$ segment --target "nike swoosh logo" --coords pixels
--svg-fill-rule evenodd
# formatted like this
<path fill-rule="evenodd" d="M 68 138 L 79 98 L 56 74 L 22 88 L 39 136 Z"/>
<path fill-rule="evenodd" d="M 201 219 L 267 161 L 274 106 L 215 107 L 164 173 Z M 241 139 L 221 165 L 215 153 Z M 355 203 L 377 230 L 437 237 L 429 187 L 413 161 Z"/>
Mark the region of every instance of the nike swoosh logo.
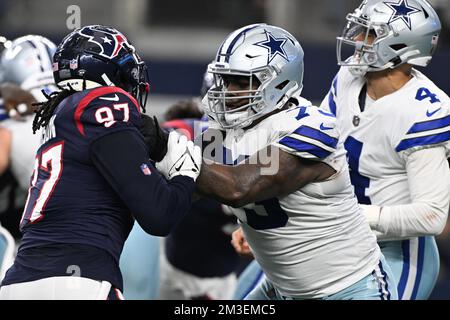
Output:
<path fill-rule="evenodd" d="M 119 96 L 118 98 L 117 94 L 115 94 L 114 97 L 100 97 L 99 99 L 111 101 L 117 101 L 115 102 L 119 101 Z"/>
<path fill-rule="evenodd" d="M 335 127 L 327 127 L 323 125 L 325 124 L 321 123 L 320 128 L 322 130 L 330 130 L 334 128 Z"/>
<path fill-rule="evenodd" d="M 184 163 L 186 159 L 187 158 L 184 158 L 180 165 L 176 167 L 175 168 L 176 171 L 180 171 L 180 170 Z"/>
<path fill-rule="evenodd" d="M 438 109 L 431 112 L 429 112 L 428 109 L 426 113 L 427 117 L 431 117 L 432 116 L 436 113 L 442 109 L 440 108 L 438 108 Z"/>

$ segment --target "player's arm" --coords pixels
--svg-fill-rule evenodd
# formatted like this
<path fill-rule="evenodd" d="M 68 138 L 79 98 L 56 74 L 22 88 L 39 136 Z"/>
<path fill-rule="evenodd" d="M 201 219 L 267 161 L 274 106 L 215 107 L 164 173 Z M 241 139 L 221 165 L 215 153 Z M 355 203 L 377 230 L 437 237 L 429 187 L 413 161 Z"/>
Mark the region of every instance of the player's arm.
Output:
<path fill-rule="evenodd" d="M 304 159 L 286 152 L 274 146 L 269 146 L 265 149 L 260 151 L 255 155 L 250 158 L 243 164 L 235 166 L 226 166 L 213 163 L 214 164 L 203 163 L 201 173 L 197 180 L 197 189 L 201 194 L 213 198 L 222 203 L 235 207 L 241 207 L 247 204 L 282 195 L 286 195 L 312 182 L 323 181 L 335 173 L 335 170 L 323 162 Z M 267 155 L 271 155 L 270 162 L 261 159 L 267 159 Z"/>
<path fill-rule="evenodd" d="M 11 139 L 12 141 L 11 133 L 8 129 L 0 127 L 0 175 L 4 173 L 9 165 L 10 159 Z"/>
<path fill-rule="evenodd" d="M 418 150 L 408 155 L 406 159 L 406 167 L 411 199 L 410 203 L 401 205 L 383 206 L 382 208 L 375 206 L 363 206 L 364 211 L 372 229 L 377 231 L 376 234 L 379 239 L 388 239 L 393 235 L 404 237 L 422 236 L 429 235 L 437 235 L 441 233 L 445 226 L 448 214 L 450 197 L 450 173 L 448 163 L 446 159 L 445 150 L 442 146 Z"/>
<path fill-rule="evenodd" d="M 116 192 L 144 230 L 148 233 L 158 236 L 166 236 L 188 211 L 191 204 L 191 197 L 195 187 L 194 179 L 196 174 L 185 175 L 181 174 L 174 176 L 167 182 L 148 160 L 148 151 L 140 134 L 134 129 L 118 131 L 103 136 L 91 143 L 90 156 L 95 166 Z M 186 153 L 186 144 L 180 144 L 176 141 L 169 141 L 169 155 Z M 182 165 L 181 172 L 185 169 L 192 172 L 187 161 Z"/>

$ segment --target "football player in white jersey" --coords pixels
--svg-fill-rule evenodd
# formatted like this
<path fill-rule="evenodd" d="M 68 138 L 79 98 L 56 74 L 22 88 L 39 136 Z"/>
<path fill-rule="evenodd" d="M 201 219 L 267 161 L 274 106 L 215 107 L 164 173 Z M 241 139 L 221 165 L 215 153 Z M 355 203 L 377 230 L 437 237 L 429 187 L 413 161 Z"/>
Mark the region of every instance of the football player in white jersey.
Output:
<path fill-rule="evenodd" d="M 439 270 L 439 256 L 434 237 L 443 230 L 448 216 L 450 193 L 450 174 L 446 156 L 450 135 L 450 98 L 414 66 L 426 66 L 430 61 L 437 45 L 441 25 L 435 10 L 424 0 L 369 0 L 363 2 L 354 12 L 347 15 L 347 23 L 342 36 L 337 38 L 338 63 L 342 66 L 332 83 L 330 91 L 320 106 L 336 116 L 338 129 L 345 141 L 352 183 L 367 220 L 377 236 L 382 251 L 394 273 L 400 299 L 427 299 L 435 284 Z M 350 58 L 344 58 L 346 46 L 351 48 Z"/>
<path fill-rule="evenodd" d="M 0 72 L 2 85 L 1 89 L 5 106 L 9 113 L 10 119 L 3 121 L 0 126 L 0 135 L 2 139 L 0 154 L 9 155 L 0 168 L 0 172 L 10 165 L 13 174 L 18 182 L 21 189 L 27 191 L 29 187 L 29 180 L 35 163 L 35 154 L 40 142 L 40 135 L 34 135 L 31 128 L 34 115 L 31 109 L 31 103 L 38 101 L 44 101 L 45 97 L 40 90 L 45 90 L 48 94 L 55 90 L 52 67 L 52 56 L 56 49 L 55 45 L 46 38 L 34 35 L 29 35 L 15 39 L 2 53 L 0 63 Z"/>
<path fill-rule="evenodd" d="M 215 83 L 203 100 L 205 112 L 210 118 L 209 128 L 203 136 L 204 141 L 215 141 L 204 148 L 204 163 L 196 185 L 200 192 L 232 207 L 233 213 L 237 216 L 255 256 L 267 277 L 246 299 L 396 299 L 397 293 L 390 280 L 390 270 L 386 267 L 375 238 L 361 212 L 352 189 L 344 149 L 335 126 L 335 116 L 319 109 L 301 96 L 303 73 L 303 51 L 297 40 L 284 29 L 264 24 L 255 24 L 236 30 L 227 37 L 219 49 L 214 62 L 209 65 L 209 71 L 214 75 Z M 156 166 L 169 177 L 177 171 L 177 164 L 170 168 L 160 163 Z"/>
<path fill-rule="evenodd" d="M 30 177 L 34 167 L 35 155 L 40 139 L 39 135 L 34 135 L 31 128 L 34 115 L 32 111 L 32 103 L 46 99 L 40 90 L 52 90 L 56 89 L 53 82 L 51 63 L 52 55 L 56 47 L 50 40 L 40 36 L 29 35 L 15 39 L 9 43 L 2 52 L 0 59 L 0 95 L 4 103 L 5 113 L 10 117 L 0 123 L 0 175 L 4 173 L 9 167 L 18 184 L 15 194 L 15 203 L 23 203 L 26 198 Z M 0 242 L 4 244 L 6 249 L 3 263 L 9 268 L 15 256 L 14 240 L 6 229 L 0 228 Z M 0 271 L 0 281 L 8 268 L 3 267 Z"/>

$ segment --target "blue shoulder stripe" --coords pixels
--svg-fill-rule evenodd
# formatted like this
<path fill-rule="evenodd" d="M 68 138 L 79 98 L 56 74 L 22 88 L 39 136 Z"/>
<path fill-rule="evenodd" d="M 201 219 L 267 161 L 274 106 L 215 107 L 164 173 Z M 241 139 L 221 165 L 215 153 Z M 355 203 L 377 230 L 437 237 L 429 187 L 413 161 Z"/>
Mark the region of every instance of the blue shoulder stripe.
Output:
<path fill-rule="evenodd" d="M 324 158 L 330 155 L 331 153 L 329 151 L 312 144 L 302 141 L 289 137 L 284 137 L 279 143 L 300 152 L 306 152 L 311 154 L 317 157 L 318 158 Z"/>
<path fill-rule="evenodd" d="M 294 133 L 319 141 L 324 144 L 330 147 L 335 149 L 337 145 L 338 141 L 339 140 L 335 138 L 330 136 L 319 130 L 303 125 L 294 131 Z"/>
<path fill-rule="evenodd" d="M 337 98 L 337 82 L 338 76 L 337 74 L 333 80 L 332 85 L 334 89 L 334 93 Z"/>
<path fill-rule="evenodd" d="M 330 89 L 328 96 L 328 102 L 330 110 L 333 114 L 335 117 L 336 115 L 336 104 L 331 90 Z"/>
<path fill-rule="evenodd" d="M 428 121 L 420 122 L 415 123 L 410 129 L 407 133 L 408 134 L 421 132 L 433 130 L 445 127 L 449 125 L 450 125 L 450 115 L 445 117 Z"/>
<path fill-rule="evenodd" d="M 450 130 L 448 130 L 448 131 L 437 134 L 436 134 L 414 138 L 406 139 L 402 140 L 396 148 L 395 150 L 398 152 L 408 149 L 413 147 L 426 145 L 435 144 L 443 142 L 450 140 Z"/>

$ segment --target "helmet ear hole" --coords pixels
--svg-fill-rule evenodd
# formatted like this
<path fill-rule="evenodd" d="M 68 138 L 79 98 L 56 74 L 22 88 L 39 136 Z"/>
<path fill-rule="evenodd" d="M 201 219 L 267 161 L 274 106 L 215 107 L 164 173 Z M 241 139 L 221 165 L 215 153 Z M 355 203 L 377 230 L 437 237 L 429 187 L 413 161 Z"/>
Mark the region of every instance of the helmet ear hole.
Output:
<path fill-rule="evenodd" d="M 275 88 L 279 90 L 283 90 L 285 86 L 289 83 L 289 80 L 286 80 L 282 82 L 275 87 Z"/>
<path fill-rule="evenodd" d="M 390 46 L 393 50 L 398 51 L 408 46 L 405 44 L 396 44 L 394 45 L 390 45 Z"/>

